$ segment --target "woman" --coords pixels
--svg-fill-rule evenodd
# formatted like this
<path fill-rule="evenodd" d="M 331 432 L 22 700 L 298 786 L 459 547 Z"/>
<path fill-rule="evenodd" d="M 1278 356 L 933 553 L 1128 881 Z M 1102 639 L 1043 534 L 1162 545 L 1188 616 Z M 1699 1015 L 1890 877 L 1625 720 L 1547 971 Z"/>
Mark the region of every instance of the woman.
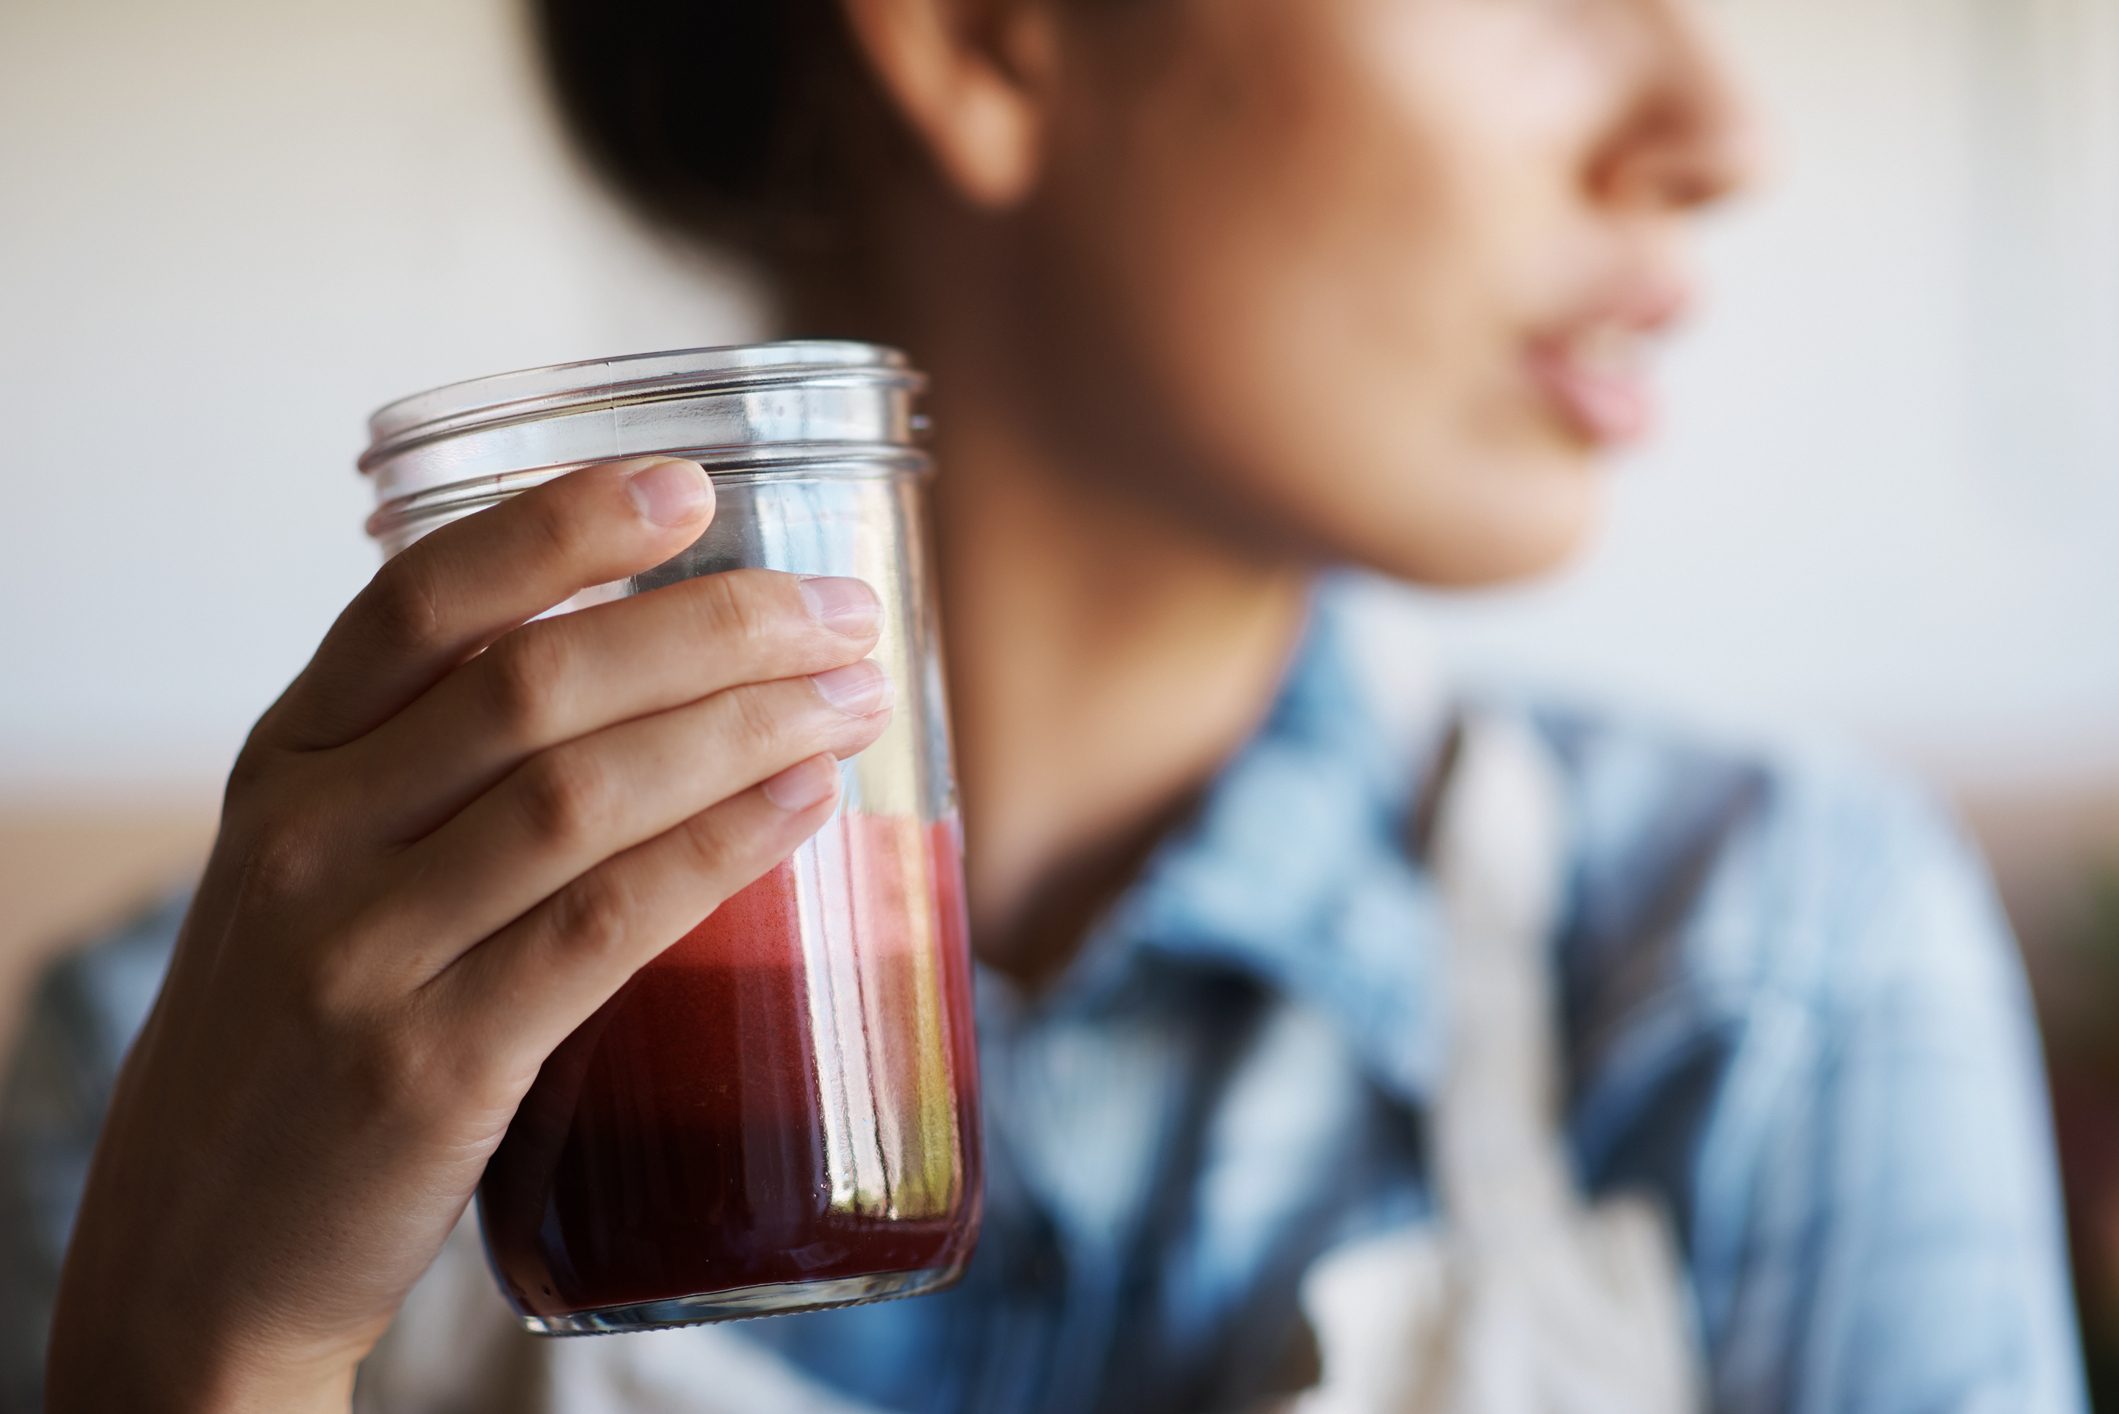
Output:
<path fill-rule="evenodd" d="M 1438 1047 L 1429 882 L 1402 843 L 1433 749 L 1351 676 L 1319 572 L 1344 563 L 1430 586 L 1505 584 L 1566 560 L 1596 521 L 1602 458 L 1652 422 L 1638 351 L 1686 311 L 1685 229 L 1750 174 L 1750 121 L 1683 0 L 828 0 L 720 9 L 672 0 L 543 0 L 538 12 L 567 115 L 600 171 L 657 218 L 754 261 L 791 329 L 901 344 L 934 376 L 941 565 L 964 790 L 992 1150 L 986 1234 L 966 1282 L 940 1297 L 746 1326 L 742 1340 L 872 1406 L 984 1410 L 1233 1408 L 1286 1389 L 1300 1276 L 1337 1243 L 1422 1220 L 1433 1194 L 1418 1135 Z M 859 587 L 748 574 L 515 628 L 573 591 L 659 562 L 699 533 L 712 497 L 696 467 L 656 462 L 587 471 L 431 536 L 362 591 L 241 753 L 214 858 L 182 924 L 168 978 L 114 1089 L 56 1297 L 48 1388 L 53 1408 L 344 1408 L 358 1367 L 443 1242 L 542 1058 L 665 939 L 786 853 L 830 812 L 833 757 L 860 749 L 889 710 L 863 659 L 874 629 Z M 1532 718 L 1562 775 L 1572 836 L 1559 945 L 1574 1161 L 1591 1189 L 1647 1189 L 1674 1221 L 1716 1407 L 1734 1409 L 2074 1408 L 2079 1404 L 2033 1039 L 2007 939 L 1969 853 L 1907 796 L 1856 771 L 1744 758 L 1550 706 Z M 123 969 L 159 970 L 153 931 L 50 982 L 30 1070 L 93 1074 L 97 1034 L 130 1032 Z M 70 1153 L 48 1107 L 11 1142 Z M 696 654 L 642 652 L 684 627 Z"/>

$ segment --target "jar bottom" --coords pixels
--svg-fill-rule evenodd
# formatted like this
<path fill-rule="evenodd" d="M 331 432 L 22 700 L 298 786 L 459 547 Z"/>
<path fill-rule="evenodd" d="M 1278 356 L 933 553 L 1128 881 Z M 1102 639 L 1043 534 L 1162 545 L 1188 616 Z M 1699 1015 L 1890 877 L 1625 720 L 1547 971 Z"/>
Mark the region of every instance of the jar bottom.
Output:
<path fill-rule="evenodd" d="M 910 1272 L 875 1274 L 820 1281 L 763 1284 L 696 1296 L 608 1307 L 578 1313 L 519 1316 L 523 1328 L 534 1334 L 560 1336 L 636 1332 L 873 1303 L 936 1292 L 957 1282 L 967 1265 L 962 1262 L 949 1266 Z"/>

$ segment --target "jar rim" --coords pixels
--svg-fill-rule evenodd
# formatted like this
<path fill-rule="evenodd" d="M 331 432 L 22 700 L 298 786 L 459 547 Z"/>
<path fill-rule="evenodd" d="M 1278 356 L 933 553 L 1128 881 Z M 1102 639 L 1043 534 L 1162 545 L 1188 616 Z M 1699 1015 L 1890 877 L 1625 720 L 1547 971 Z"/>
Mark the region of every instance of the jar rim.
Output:
<path fill-rule="evenodd" d="M 720 391 L 767 391 L 781 387 L 817 387 L 841 381 L 892 386 L 916 392 L 924 381 L 898 349 L 852 340 L 795 340 L 770 343 L 701 347 L 616 356 L 528 368 L 464 380 L 397 399 L 376 410 L 369 418 L 370 444 L 356 465 L 366 475 L 421 443 L 507 422 Z"/>

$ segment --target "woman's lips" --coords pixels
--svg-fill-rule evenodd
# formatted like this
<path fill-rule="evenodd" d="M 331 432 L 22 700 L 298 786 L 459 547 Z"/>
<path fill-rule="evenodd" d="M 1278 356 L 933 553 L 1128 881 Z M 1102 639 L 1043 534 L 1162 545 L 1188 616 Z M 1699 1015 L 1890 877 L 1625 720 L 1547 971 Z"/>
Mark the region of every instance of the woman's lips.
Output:
<path fill-rule="evenodd" d="M 1621 325 L 1607 324 L 1534 343 L 1527 359 L 1533 378 L 1562 417 L 1579 434 L 1598 447 L 1614 448 L 1642 443 L 1653 431 L 1657 420 L 1657 405 L 1647 364 L 1644 333 Z"/>
<path fill-rule="evenodd" d="M 1527 360 L 1531 376 L 1559 417 L 1579 435 L 1597 447 L 1614 448 L 1640 443 L 1654 431 L 1659 417 L 1649 356 L 1658 339 L 1683 321 L 1694 302 L 1691 285 L 1676 268 L 1643 262 L 1587 300 L 1564 321 L 1550 326 L 1530 343 Z"/>

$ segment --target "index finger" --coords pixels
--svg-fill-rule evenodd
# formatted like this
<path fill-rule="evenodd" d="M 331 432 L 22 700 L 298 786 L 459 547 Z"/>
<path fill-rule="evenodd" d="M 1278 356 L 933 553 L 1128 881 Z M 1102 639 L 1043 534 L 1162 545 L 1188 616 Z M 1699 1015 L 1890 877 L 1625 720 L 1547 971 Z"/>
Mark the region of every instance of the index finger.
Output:
<path fill-rule="evenodd" d="M 710 477 L 695 461 L 647 457 L 582 468 L 434 531 L 391 559 L 340 615 L 305 668 L 259 726 L 275 743 L 297 749 L 324 749 L 365 735 L 501 635 L 591 587 L 622 579 L 661 564 L 697 540 L 711 517 L 715 498 Z"/>

